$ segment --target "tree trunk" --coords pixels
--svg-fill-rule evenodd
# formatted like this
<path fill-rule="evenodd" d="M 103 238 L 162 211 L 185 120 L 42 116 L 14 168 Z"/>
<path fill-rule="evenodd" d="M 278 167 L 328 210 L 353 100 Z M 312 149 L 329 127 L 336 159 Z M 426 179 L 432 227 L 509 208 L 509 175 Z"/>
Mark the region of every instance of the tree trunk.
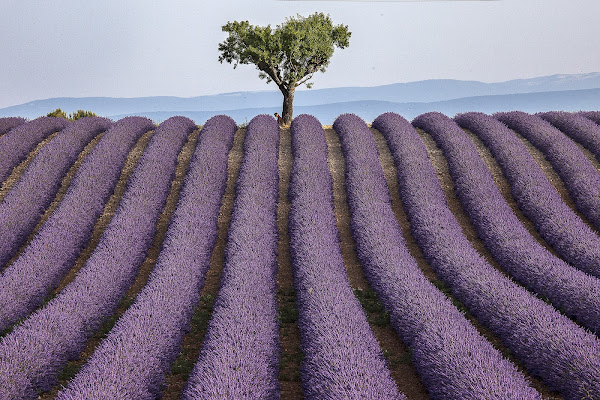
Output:
<path fill-rule="evenodd" d="M 293 117 L 293 102 L 295 90 L 295 87 L 292 87 L 286 91 L 282 91 L 283 95 L 283 108 L 282 115 L 283 125 L 287 125 L 291 124 Z"/>

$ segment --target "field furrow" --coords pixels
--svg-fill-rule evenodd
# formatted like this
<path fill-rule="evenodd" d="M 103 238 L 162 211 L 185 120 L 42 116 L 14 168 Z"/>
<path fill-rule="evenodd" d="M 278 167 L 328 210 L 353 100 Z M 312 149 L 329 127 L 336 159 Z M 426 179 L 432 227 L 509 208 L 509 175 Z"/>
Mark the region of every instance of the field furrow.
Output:
<path fill-rule="evenodd" d="M 73 123 L 64 129 L 44 146 L 33 159 L 13 188 L 9 191 L 0 204 L 0 270 L 24 243 L 55 196 L 59 189 L 63 178 L 85 146 L 97 135 L 103 132 L 113 124 L 109 119 L 88 118 Z"/>
<path fill-rule="evenodd" d="M 177 156 L 186 139 L 195 126 L 191 120 L 181 121 L 170 119 L 161 124 L 157 129 L 129 180 L 126 191 L 113 218 L 101 238 L 96 248 L 76 277 L 60 294 L 18 326 L 0 342 L 2 379 L 3 398 L 32 398 L 37 389 L 45 391 L 50 389 L 56 381 L 58 370 L 71 358 L 78 357 L 88 339 L 115 310 L 124 294 L 133 282 L 156 233 L 156 225 L 170 190 L 175 171 Z M 29 369 L 23 372 L 19 366 L 27 365 Z M 45 339 L 45 345 L 40 347 L 41 338 Z"/>
<path fill-rule="evenodd" d="M 504 123 L 535 146 L 545 158 L 545 162 L 552 166 L 541 166 L 544 171 L 554 171 L 561 178 L 557 179 L 550 179 L 561 194 L 566 192 L 562 200 L 571 207 L 583 221 L 587 223 L 597 234 L 600 229 L 600 174 L 579 149 L 573 140 L 539 116 L 514 111 L 510 113 L 495 114 L 495 117 Z"/>
<path fill-rule="evenodd" d="M 540 299 L 506 277 L 487 263 L 468 243 L 456 221 L 447 208 L 445 198 L 438 193 L 439 182 L 430 172 L 413 181 L 407 179 L 407 189 L 403 192 L 413 232 L 425 254 L 436 271 L 452 288 L 453 294 L 461 300 L 479 320 L 493 331 L 527 368 L 530 373 L 541 378 L 551 390 L 558 391 L 569 399 L 575 399 L 585 395 L 587 389 L 599 390 L 600 382 L 591 377 L 600 373 L 600 342 L 596 336 L 583 329 Z M 433 134 L 453 126 L 454 122 L 442 114 L 433 112 L 421 115 L 413 121 L 413 125 Z"/>
<path fill-rule="evenodd" d="M 62 202 L 52 216 L 15 261 L 0 274 L 0 330 L 4 330 L 40 306 L 48 294 L 56 287 L 74 264 L 81 251 L 88 243 L 92 229 L 113 190 L 130 149 L 141 135 L 152 128 L 151 122 L 144 118 L 122 120 L 113 126 L 86 160 L 79 170 Z"/>
<path fill-rule="evenodd" d="M 486 395 L 492 398 L 541 398 L 534 389 L 528 386 L 523 376 L 484 339 L 449 300 L 424 276 L 405 246 L 399 226 L 391 209 L 388 188 L 377 155 L 377 149 L 370 130 L 359 117 L 349 114 L 345 114 L 337 118 L 333 127 L 340 136 L 347 166 L 346 185 L 352 218 L 352 228 L 357 246 L 357 251 L 367 278 L 390 313 L 392 324 L 404 342 L 411 347 L 413 361 L 432 398 L 458 399 L 479 398 Z M 469 371 L 469 375 L 460 372 L 462 368 Z"/>

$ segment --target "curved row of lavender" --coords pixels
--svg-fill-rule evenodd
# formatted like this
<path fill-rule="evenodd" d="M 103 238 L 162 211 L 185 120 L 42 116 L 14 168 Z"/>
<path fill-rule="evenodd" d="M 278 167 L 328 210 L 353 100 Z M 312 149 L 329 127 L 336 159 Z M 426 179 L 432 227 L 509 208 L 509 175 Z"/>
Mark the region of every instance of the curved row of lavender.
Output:
<path fill-rule="evenodd" d="M 183 399 L 277 399 L 280 395 L 280 384 L 278 380 L 280 352 L 276 277 L 278 233 L 276 221 L 279 177 L 278 171 L 279 127 L 275 119 L 268 115 L 257 115 L 248 124 L 244 141 L 244 153 L 236 184 L 236 192 L 225 252 L 225 261 L 218 292 L 200 354 L 184 390 Z"/>
<path fill-rule="evenodd" d="M 404 395 L 398 392 L 376 338 L 371 330 L 364 311 L 354 294 L 349 282 L 339 242 L 339 236 L 334 211 L 332 180 L 327 161 L 327 145 L 322 125 L 315 117 L 304 114 L 296 117 L 291 124 L 293 159 L 289 192 L 291 205 L 289 219 L 290 252 L 299 314 L 298 323 L 304 357 L 301 364 L 302 388 L 306 399 L 406 399 Z"/>
<path fill-rule="evenodd" d="M 583 112 L 579 112 L 578 114 L 582 115 L 587 118 L 591 120 L 597 124 L 600 124 L 600 111 L 585 111 Z"/>
<path fill-rule="evenodd" d="M 58 395 L 57 399 L 114 399 L 126 393 L 133 399 L 155 399 L 162 389 L 171 364 L 177 356 L 194 311 L 198 303 L 213 249 L 217 236 L 217 224 L 221 200 L 226 187 L 228 154 L 232 146 L 237 124 L 229 117 L 221 115 L 210 118 L 204 125 L 184 179 L 177 206 L 172 216 L 162 249 L 147 284 L 138 295 L 135 301 L 117 322 L 107 337 L 97 348 L 86 364 L 63 391 Z"/>
<path fill-rule="evenodd" d="M 69 125 L 57 136 L 45 145 L 33 159 L 19 180 L 6 196 L 0 204 L 0 270 L 25 242 L 46 209 L 54 198 L 60 187 L 62 179 L 84 148 L 94 137 L 112 126 L 112 121 L 104 118 L 88 117 L 76 121 Z"/>
<path fill-rule="evenodd" d="M 487 119 L 486 124 L 462 126 L 471 130 L 489 149 L 500 166 L 511 187 L 511 192 L 522 212 L 531 220 L 543 239 L 550 244 L 565 261 L 577 268 L 594 276 L 600 276 L 600 238 L 573 211 L 563 200 L 540 167 L 517 136 L 506 124 L 511 119 L 518 119 L 519 115 L 507 114 L 496 114 L 494 119 Z M 458 121 L 460 125 L 468 121 Z"/>
<path fill-rule="evenodd" d="M 541 151 L 560 177 L 579 211 L 600 231 L 600 174 L 573 141 L 549 122 L 536 115 L 532 115 L 519 111 L 493 114 L 496 118 L 525 138 Z M 600 136 L 600 126 L 597 132 Z M 579 118 L 586 120 L 583 116 Z"/>
<path fill-rule="evenodd" d="M 0 183 L 4 181 L 10 174 L 15 167 L 27 157 L 28 153 L 32 151 L 37 145 L 47 137 L 56 132 L 64 129 L 70 123 L 63 118 L 51 117 L 41 117 L 32 121 L 21 124 L 15 127 L 0 137 Z"/>
<path fill-rule="evenodd" d="M 412 163 L 397 165 L 402 197 L 414 237 L 434 270 L 451 288 L 454 296 L 458 299 L 512 351 L 532 375 L 541 377 L 551 390 L 559 391 L 566 399 L 580 399 L 590 394 L 600 397 L 600 340 L 593 334 L 582 328 L 542 300 L 515 283 L 493 267 L 475 250 L 463 233 L 461 227 L 447 205 L 445 196 L 431 163 L 416 169 Z M 433 134 L 444 127 L 448 120 L 443 114 L 433 112 L 420 115 L 413 120 L 413 125 Z M 422 159 L 427 157 L 423 143 Z M 403 157 L 395 156 L 402 163 Z"/>
<path fill-rule="evenodd" d="M 48 391 L 56 382 L 58 373 L 68 360 L 78 357 L 89 338 L 116 309 L 122 297 L 133 282 L 154 238 L 157 223 L 167 198 L 175 172 L 178 154 L 188 135 L 196 126 L 192 121 L 184 117 L 172 117 L 161 124 L 155 132 L 132 174 L 122 199 L 113 218 L 102 235 L 95 250 L 72 282 L 47 304 L 27 318 L 0 342 L 0 399 L 34 399 L 37 395 L 37 390 Z"/>
<path fill-rule="evenodd" d="M 0 118 L 0 135 L 2 135 L 8 132 L 12 129 L 26 122 L 27 121 L 23 118 L 19 117 L 4 117 Z"/>
<path fill-rule="evenodd" d="M 549 122 L 565 134 L 585 147 L 593 153 L 600 162 L 600 125 L 597 124 L 600 122 L 600 112 L 593 112 L 572 113 L 561 111 L 553 111 L 538 114 L 540 117 Z M 596 121 L 594 121 L 594 113 L 598 115 Z"/>
<path fill-rule="evenodd" d="M 154 128 L 154 124 L 147 118 L 139 117 L 127 117 L 117 122 L 112 128 L 108 130 L 79 168 L 60 204 L 16 260 L 4 270 L 0 277 L 0 330 L 4 330 L 39 307 L 49 292 L 59 284 L 62 278 L 74 264 L 81 251 L 87 244 L 96 221 L 103 211 L 106 202 L 112 193 L 129 152 L 141 135 Z"/>
<path fill-rule="evenodd" d="M 600 280 L 573 267 L 551 253 L 534 239 L 514 213 L 498 189 L 488 168 L 481 158 L 474 144 L 457 124 L 449 118 L 440 117 L 435 125 L 430 124 L 428 132 L 443 151 L 447 161 L 457 196 L 484 243 L 498 263 L 516 280 L 534 292 L 548 299 L 558 308 L 584 326 L 595 332 L 600 332 Z M 456 115 L 454 119 L 463 126 L 475 129 L 494 118 L 484 114 L 475 112 Z"/>
<path fill-rule="evenodd" d="M 342 149 L 346 160 L 346 188 L 351 216 L 351 230 L 356 243 L 357 254 L 369 283 L 389 312 L 392 326 L 406 345 L 411 349 L 413 363 L 432 399 L 541 399 L 541 395 L 528 384 L 524 376 L 487 341 L 441 291 L 436 288 L 423 274 L 405 244 L 402 232 L 392 209 L 387 184 L 378 156 L 377 148 L 371 132 L 362 119 L 352 114 L 343 114 L 335 120 L 333 127 L 341 138 Z M 410 168 L 416 174 L 427 165 L 422 158 L 412 157 Z M 407 148 L 416 148 L 410 143 L 406 143 Z"/>

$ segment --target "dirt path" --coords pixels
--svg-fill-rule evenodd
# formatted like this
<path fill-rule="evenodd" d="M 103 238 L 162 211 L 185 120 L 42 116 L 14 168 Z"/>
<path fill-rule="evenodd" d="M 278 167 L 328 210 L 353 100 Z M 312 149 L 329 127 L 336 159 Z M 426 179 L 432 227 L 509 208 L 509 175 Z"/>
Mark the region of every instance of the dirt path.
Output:
<path fill-rule="evenodd" d="M 57 131 L 47 137 L 38 144 L 27 156 L 21 163 L 15 167 L 5 181 L 1 182 L 0 191 L 0 202 L 3 200 L 7 193 L 11 190 L 21 177 L 33 159 L 39 152 L 45 144 L 46 144 L 62 131 Z"/>
<path fill-rule="evenodd" d="M 71 361 L 66 365 L 59 377 L 59 383 L 51 391 L 40 398 L 44 400 L 54 398 L 61 386 L 65 386 L 69 381 L 87 361 L 101 341 L 106 337 L 116 322 L 125 312 L 134 301 L 137 295 L 147 283 L 150 274 L 154 267 L 168 228 L 169 221 L 176 207 L 184 177 L 196 144 L 199 131 L 197 130 L 191 133 L 186 143 L 183 147 L 178 156 L 175 176 L 171 184 L 171 188 L 164 207 L 157 223 L 155 236 L 152 244 L 134 282 L 121 301 L 116 311 L 110 319 L 104 323 L 100 329 L 91 337 L 81 354 L 79 359 Z M 134 148 L 135 157 L 139 160 L 140 154 L 140 149 Z M 130 167 L 137 165 L 137 160 L 131 162 Z"/>
<path fill-rule="evenodd" d="M 302 353 L 300 343 L 300 334 L 297 322 L 298 313 L 296 306 L 296 295 L 293 282 L 293 277 L 289 249 L 290 240 L 288 233 L 288 225 L 290 206 L 288 194 L 293 157 L 291 147 L 291 134 L 289 128 L 280 128 L 279 162 L 279 192 L 277 218 L 279 240 L 278 247 L 278 272 L 277 276 L 278 290 L 279 320 L 280 326 L 279 331 L 281 343 L 280 373 L 279 378 L 281 385 L 281 398 L 293 400 L 304 398 L 300 379 L 300 363 L 302 359 Z"/>
<path fill-rule="evenodd" d="M 534 224 L 529 218 L 525 216 L 519 208 L 515 199 L 511 193 L 511 188 L 509 183 L 502 171 L 501 167 L 496 161 L 490 151 L 478 137 L 470 131 L 465 129 L 464 130 L 475 145 L 479 154 L 491 173 L 495 183 L 509 206 L 520 221 L 533 237 L 543 246 L 555 256 L 560 258 L 558 254 L 540 235 L 535 228 Z"/>
<path fill-rule="evenodd" d="M 563 202 L 594 232 L 598 233 L 598 231 L 588 219 L 578 210 L 563 181 L 548 160 L 547 161 L 542 151 L 538 150 L 534 145 L 521 135 L 515 132 L 516 135 L 525 146 L 533 158 L 540 167 L 561 197 Z"/>
<path fill-rule="evenodd" d="M 346 197 L 345 180 L 345 163 L 338 135 L 333 129 L 329 128 L 325 130 L 328 147 L 328 162 L 333 181 L 334 205 L 342 252 L 350 283 L 357 297 L 363 306 L 371 328 L 374 333 L 387 360 L 389 369 L 400 391 L 406 395 L 409 399 L 424 400 L 429 398 L 426 390 L 416 372 L 410 358 L 410 352 L 400 339 L 389 323 L 389 316 L 377 299 L 376 295 L 367 281 L 357 256 L 350 226 L 350 212 Z"/>
<path fill-rule="evenodd" d="M 92 150 L 96 146 L 100 139 L 104 136 L 105 132 L 102 132 L 90 141 L 84 148 L 73 165 L 71 167 L 61 181 L 61 185 L 53 200 L 44 212 L 40 219 L 27 239 L 14 256 L 6 263 L 5 267 L 13 263 L 17 259 L 32 240 L 34 236 L 38 233 L 42 226 L 48 219 L 56 209 L 64 197 L 77 171 L 85 158 Z M 1 193 L 0 196 L 0 203 L 4 197 Z M 16 184 L 17 178 L 14 183 Z"/>
<path fill-rule="evenodd" d="M 221 274 L 224 266 L 226 241 L 232 214 L 235 195 L 235 187 L 243 155 L 243 145 L 246 129 L 239 129 L 235 132 L 233 145 L 228 155 L 226 187 L 219 212 L 217 238 L 212 252 L 204 286 L 201 292 L 200 302 L 195 311 L 190 324 L 190 330 L 184 337 L 181 350 L 179 355 L 171 367 L 171 374 L 166 376 L 166 387 L 161 398 L 167 400 L 181 399 L 183 390 L 195 363 L 198 359 L 204 338 L 212 312 L 213 303 L 219 288 Z"/>
<path fill-rule="evenodd" d="M 474 227 L 465 213 L 454 191 L 454 185 L 449 173 L 447 161 L 443 154 L 442 150 L 438 147 L 432 137 L 421 129 L 416 129 L 426 147 L 430 160 L 433 165 L 447 200 L 449 208 L 459 223 L 465 235 L 475 249 L 485 258 L 488 263 L 507 276 L 506 272 L 498 265 L 477 235 Z M 530 375 L 525 369 L 518 359 L 513 356 L 509 349 L 505 347 L 498 337 L 490 330 L 481 324 L 474 316 L 467 312 L 466 315 L 471 322 L 486 339 L 507 358 L 512 361 L 531 383 L 534 388 L 540 392 L 545 399 L 563 399 L 558 393 L 550 391 L 546 385 L 539 379 Z M 450 293 L 445 293 L 451 298 Z"/>

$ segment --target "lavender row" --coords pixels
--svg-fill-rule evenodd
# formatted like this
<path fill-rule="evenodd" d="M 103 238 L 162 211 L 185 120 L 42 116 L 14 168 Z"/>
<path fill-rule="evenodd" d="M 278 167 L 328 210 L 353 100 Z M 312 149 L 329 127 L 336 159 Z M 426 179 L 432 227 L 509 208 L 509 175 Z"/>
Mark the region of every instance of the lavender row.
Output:
<path fill-rule="evenodd" d="M 565 134 L 585 147 L 593 153 L 600 162 L 600 125 L 597 124 L 600 120 L 600 112 L 595 112 L 599 114 L 595 120 L 593 112 L 577 114 L 559 111 L 539 113 L 538 115 L 558 128 Z"/>
<path fill-rule="evenodd" d="M 247 128 L 244 144 L 244 153 L 236 185 L 236 192 L 225 252 L 225 262 L 218 293 L 201 351 L 184 391 L 183 399 L 220 399 L 225 398 L 248 399 L 274 399 L 280 396 L 279 371 L 279 337 L 276 276 L 277 272 L 277 221 L 279 128 L 275 119 L 268 115 L 258 115 L 251 120 Z"/>
<path fill-rule="evenodd" d="M 128 117 L 119 121 L 107 132 L 80 166 L 60 204 L 16 260 L 4 270 L 0 278 L 0 331 L 5 329 L 40 306 L 44 299 L 74 264 L 81 251 L 89 240 L 95 223 L 103 211 L 105 203 L 112 194 L 129 151 L 141 135 L 154 127 L 153 123 L 148 119 L 140 117 Z"/>
<path fill-rule="evenodd" d="M 340 247 L 333 202 L 332 181 L 327 162 L 327 144 L 322 126 L 316 118 L 308 115 L 299 115 L 291 124 L 293 159 L 289 190 L 291 205 L 289 219 L 290 252 L 299 313 L 298 321 L 304 357 L 301 366 L 301 373 L 304 396 L 308 399 L 329 399 L 333 398 L 356 399 L 405 399 L 406 397 L 398 392 L 376 338 L 371 330 L 363 309 L 354 295 L 348 279 Z"/>
<path fill-rule="evenodd" d="M 0 269 L 11 258 L 24 243 L 43 213 L 59 190 L 62 179 L 85 146 L 93 137 L 106 130 L 112 125 L 112 121 L 102 118 L 93 117 L 81 119 L 67 126 L 62 132 L 43 147 L 33 159 L 17 183 L 6 196 L 0 205 Z"/>
<path fill-rule="evenodd" d="M 484 143 L 488 147 L 502 169 L 510 184 L 512 194 L 521 210 L 533 223 L 536 229 L 540 234 L 557 252 L 563 259 L 575 267 L 594 276 L 600 276 L 600 238 L 562 200 L 559 194 L 514 132 L 508 128 L 505 124 L 516 124 L 516 120 L 520 119 L 520 114 L 506 113 L 495 115 L 496 121 L 489 118 L 485 124 L 472 126 L 472 130 Z"/>
<path fill-rule="evenodd" d="M 4 117 L 0 118 L 0 135 L 2 135 L 8 132 L 12 129 L 26 122 L 27 121 L 23 118 L 19 117 Z"/>
<path fill-rule="evenodd" d="M 193 122 L 183 117 L 172 117 L 158 127 L 133 172 L 121 201 L 113 218 L 102 235 L 97 247 L 73 281 L 68 285 L 52 300 L 25 320 L 0 342 L 0 399 L 20 399 L 35 398 L 38 390 L 47 391 L 55 384 L 59 371 L 69 359 L 77 358 L 90 337 L 115 310 L 126 291 L 133 282 L 155 235 L 156 225 L 170 189 L 176 166 L 178 154 L 188 135 L 196 127 Z M 26 365 L 26 369 L 18 367 Z"/>
<path fill-rule="evenodd" d="M 492 255 L 511 276 L 534 292 L 548 299 L 558 308 L 584 326 L 595 332 L 600 332 L 600 280 L 572 267 L 561 259 L 552 254 L 535 240 L 513 212 L 496 185 L 488 168 L 479 155 L 476 147 L 461 128 L 449 119 L 438 125 L 430 126 L 428 131 L 445 154 L 457 196 L 484 243 Z M 494 118 L 481 113 L 467 113 L 455 116 L 455 121 L 470 129 L 476 130 Z"/>
<path fill-rule="evenodd" d="M 34 149 L 41 141 L 52 134 L 65 128 L 70 123 L 63 118 L 49 117 L 41 117 L 32 121 L 21 124 L 15 127 L 8 132 L 0 137 L 0 183 L 6 179 L 17 165 L 27 157 L 28 153 Z"/>
<path fill-rule="evenodd" d="M 425 277 L 408 251 L 399 225 L 392 210 L 387 184 L 378 157 L 377 148 L 370 130 L 360 118 L 351 114 L 343 114 L 334 121 L 334 128 L 341 138 L 342 149 L 346 160 L 346 188 L 351 216 L 351 228 L 356 244 L 357 254 L 369 283 L 389 312 L 392 326 L 406 345 L 410 347 L 414 364 L 432 399 L 541 399 L 540 395 L 529 385 L 513 364 L 506 360 L 469 322 L 450 300 Z M 413 157 L 411 167 L 415 174 L 428 166 L 419 157 Z M 419 150 L 407 143 L 407 148 Z"/>
<path fill-rule="evenodd" d="M 445 196 L 431 163 L 415 168 L 414 161 L 404 163 L 408 158 L 400 155 L 404 148 L 398 145 L 393 151 L 397 156 L 401 193 L 414 237 L 434 270 L 451 287 L 453 295 L 466 305 L 470 311 L 502 341 L 524 365 L 532 375 L 541 377 L 551 390 L 559 391 L 566 399 L 580 399 L 592 393 L 594 398 L 600 394 L 600 340 L 546 303 L 496 270 L 473 248 L 447 205 Z M 436 136 L 441 131 L 453 126 L 452 120 L 439 113 L 426 113 L 413 120 L 414 125 Z M 421 164 L 426 164 L 427 156 L 421 142 Z M 416 152 L 412 151 L 408 156 L 416 157 Z M 417 133 L 411 133 L 414 141 Z"/>
<path fill-rule="evenodd" d="M 600 111 L 584 111 L 577 113 L 591 120 L 597 124 L 600 124 Z"/>
<path fill-rule="evenodd" d="M 63 391 L 58 395 L 58 399 L 116 399 L 124 393 L 134 399 L 155 399 L 160 393 L 170 366 L 178 354 L 194 310 L 199 301 L 211 255 L 217 236 L 217 225 L 221 199 L 226 187 L 228 154 L 232 146 L 236 125 L 232 119 L 223 115 L 210 118 L 203 127 L 193 156 L 184 180 L 177 206 L 172 216 L 162 249 L 147 284 L 138 295 L 135 301 L 117 322 L 107 337 L 97 348 L 87 363 Z"/>
<path fill-rule="evenodd" d="M 538 116 L 518 111 L 495 114 L 495 117 L 528 140 L 544 154 L 564 183 L 577 208 L 600 231 L 600 174 L 573 141 L 547 121 Z M 583 116 L 579 118 L 586 120 Z M 597 132 L 600 133 L 600 126 Z"/>

